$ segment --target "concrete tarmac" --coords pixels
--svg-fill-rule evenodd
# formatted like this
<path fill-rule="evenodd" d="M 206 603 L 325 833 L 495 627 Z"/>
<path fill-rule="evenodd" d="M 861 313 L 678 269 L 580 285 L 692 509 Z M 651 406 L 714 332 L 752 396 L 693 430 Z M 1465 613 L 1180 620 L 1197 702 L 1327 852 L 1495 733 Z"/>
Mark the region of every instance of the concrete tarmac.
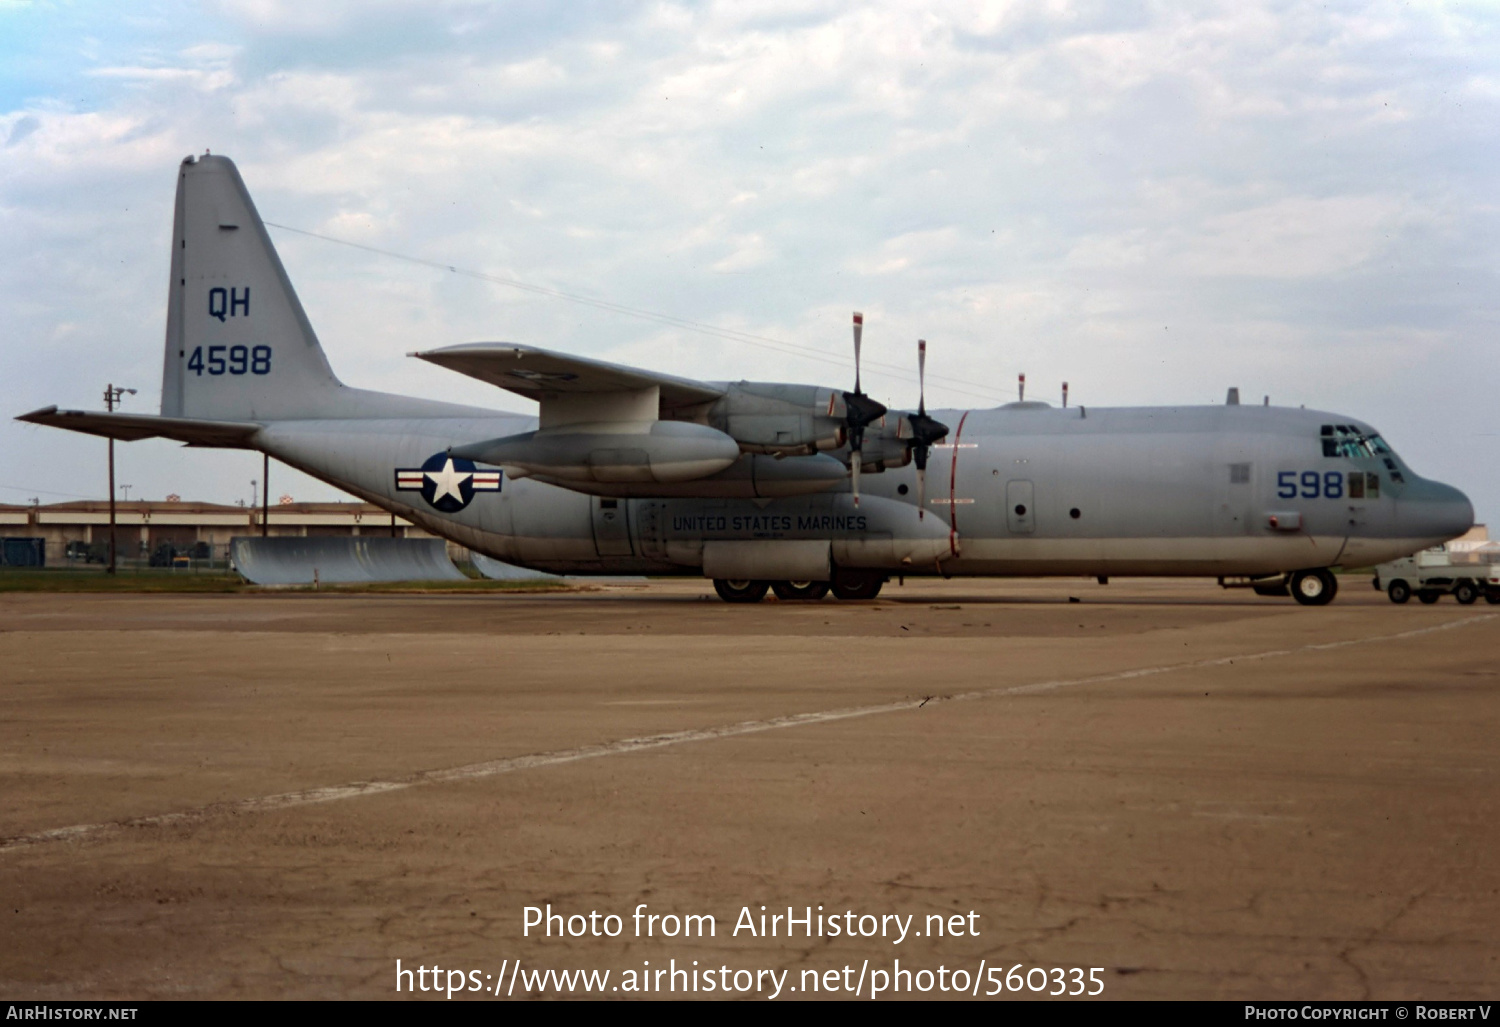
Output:
<path fill-rule="evenodd" d="M 861 995 L 945 997 L 1023 982 L 1120 998 L 1478 999 L 1500 992 L 1500 607 L 1394 605 L 1352 576 L 1332 607 L 1313 609 L 1199 582 L 965 581 L 892 583 L 875 603 L 721 604 L 704 581 L 657 582 L 559 594 L 0 595 L 0 994 L 8 998 L 396 998 L 433 999 L 431 967 L 458 998 L 567 992 L 533 971 L 610 970 L 603 994 L 757 998 Z M 525 933 L 526 907 L 550 907 L 583 935 Z M 713 937 L 682 936 L 681 917 L 713 916 Z M 787 936 L 786 907 L 828 919 Z"/>

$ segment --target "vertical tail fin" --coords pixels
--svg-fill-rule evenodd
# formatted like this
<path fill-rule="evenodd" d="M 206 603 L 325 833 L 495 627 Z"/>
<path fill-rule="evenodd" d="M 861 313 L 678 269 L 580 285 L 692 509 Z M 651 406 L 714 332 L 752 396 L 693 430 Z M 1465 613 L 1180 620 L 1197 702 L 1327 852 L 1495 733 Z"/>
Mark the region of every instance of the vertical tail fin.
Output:
<path fill-rule="evenodd" d="M 259 420 L 313 416 L 344 388 L 334 375 L 236 167 L 227 157 L 189 157 L 180 165 L 176 201 L 161 410 L 164 416 L 229 420 Z"/>

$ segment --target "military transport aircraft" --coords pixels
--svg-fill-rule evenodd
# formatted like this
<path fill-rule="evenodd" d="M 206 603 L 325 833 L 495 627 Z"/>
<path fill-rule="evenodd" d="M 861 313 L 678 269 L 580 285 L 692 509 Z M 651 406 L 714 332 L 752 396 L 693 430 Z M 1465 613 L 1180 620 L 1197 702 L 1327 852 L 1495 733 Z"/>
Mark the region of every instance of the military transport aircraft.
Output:
<path fill-rule="evenodd" d="M 1330 568 L 1374 565 L 1465 533 L 1474 511 L 1460 490 L 1416 475 L 1369 424 L 1345 415 L 1232 402 L 1222 406 L 1108 409 L 1018 401 L 990 410 L 890 411 L 861 391 L 858 374 L 861 318 L 854 318 L 856 369 L 854 390 L 780 383 L 699 381 L 505 342 L 458 345 L 411 354 L 539 402 L 538 418 L 347 387 L 334 375 L 234 164 L 224 156 L 185 158 L 178 175 L 160 416 L 43 408 L 19 419 L 124 440 L 161 436 L 194 445 L 258 450 L 488 556 L 545 571 L 568 574 L 703 575 L 728 602 L 759 601 L 770 588 L 783 600 L 872 599 L 892 575 L 1207 576 L 1317 606 L 1332 600 L 1338 583 Z"/>

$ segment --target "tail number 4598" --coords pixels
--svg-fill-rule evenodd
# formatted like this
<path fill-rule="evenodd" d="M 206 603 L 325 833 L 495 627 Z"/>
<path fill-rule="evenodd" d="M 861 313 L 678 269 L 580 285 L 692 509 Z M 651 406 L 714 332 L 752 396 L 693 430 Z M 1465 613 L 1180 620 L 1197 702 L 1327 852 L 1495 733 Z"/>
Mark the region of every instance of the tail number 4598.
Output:
<path fill-rule="evenodd" d="M 241 375 L 248 373 L 259 375 L 269 374 L 271 367 L 272 347 L 263 345 L 249 347 L 242 345 L 227 346 L 210 346 L 205 348 L 201 346 L 195 348 L 188 360 L 187 368 L 199 376 L 205 373 L 215 376 L 226 374 Z"/>

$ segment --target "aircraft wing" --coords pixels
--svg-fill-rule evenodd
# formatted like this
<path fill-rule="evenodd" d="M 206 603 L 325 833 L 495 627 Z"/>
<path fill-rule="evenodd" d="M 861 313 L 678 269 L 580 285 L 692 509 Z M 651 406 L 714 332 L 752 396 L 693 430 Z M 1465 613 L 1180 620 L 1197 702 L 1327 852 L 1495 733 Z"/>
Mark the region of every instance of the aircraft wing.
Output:
<path fill-rule="evenodd" d="M 30 423 L 48 425 L 124 441 L 156 437 L 170 438 L 191 445 L 227 448 L 252 448 L 249 440 L 261 427 L 258 423 L 207 420 L 78 410 L 61 410 L 54 405 L 19 416 L 17 420 Z"/>
<path fill-rule="evenodd" d="M 562 395 L 632 392 L 653 387 L 659 388 L 661 405 L 666 409 L 714 401 L 725 394 L 725 388 L 708 383 L 517 344 L 496 342 L 463 344 L 409 354 L 537 401 Z"/>

